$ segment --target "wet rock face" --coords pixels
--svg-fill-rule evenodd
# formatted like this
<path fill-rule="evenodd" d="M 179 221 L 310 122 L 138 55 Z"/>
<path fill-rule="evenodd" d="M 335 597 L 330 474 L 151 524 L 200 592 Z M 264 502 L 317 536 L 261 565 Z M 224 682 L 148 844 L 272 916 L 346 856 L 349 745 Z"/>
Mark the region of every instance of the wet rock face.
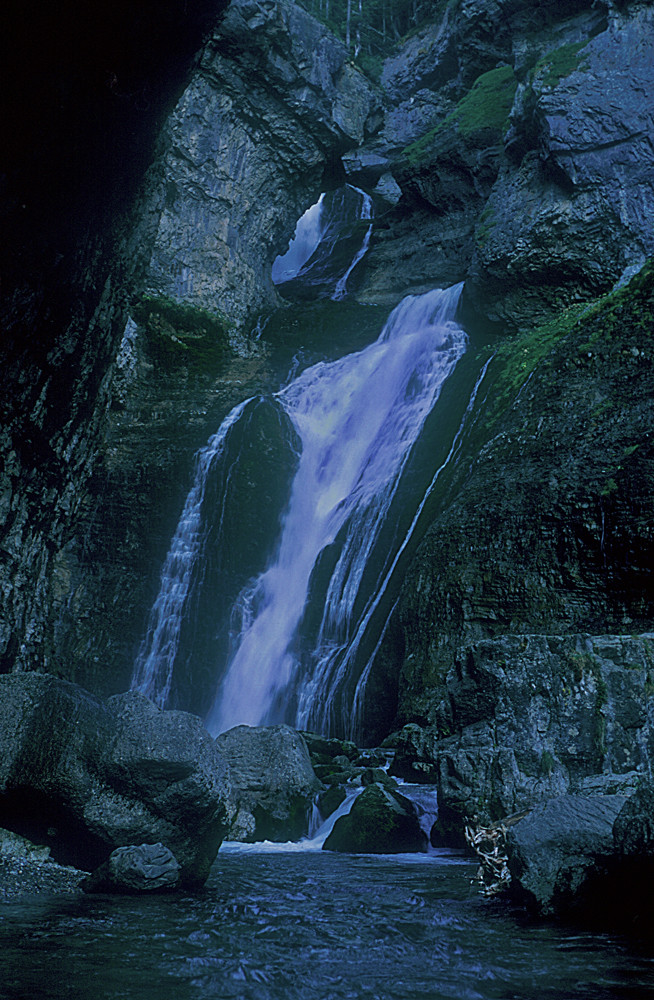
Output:
<path fill-rule="evenodd" d="M 519 636 L 483 641 L 463 650 L 449 673 L 435 729 L 441 734 L 432 753 L 438 775 L 439 818 L 441 835 L 446 839 L 461 830 L 464 821 L 488 823 L 532 807 L 536 802 L 571 791 L 590 795 L 631 791 L 647 772 L 654 742 L 654 707 L 648 694 L 654 667 L 652 638 Z"/>
<path fill-rule="evenodd" d="M 488 369 L 463 440 L 468 439 L 437 514 L 405 576 L 398 616 L 402 639 L 395 654 L 401 656 L 400 721 L 434 721 L 439 688 L 463 644 L 507 634 L 638 633 L 650 630 L 654 603 L 648 566 L 651 560 L 652 481 L 650 320 L 652 300 L 652 276 L 644 271 L 638 287 L 632 286 L 562 330 L 549 345 L 544 330 L 512 345 L 505 369 L 501 349 Z"/>
<path fill-rule="evenodd" d="M 606 30 L 588 40 L 570 41 L 542 55 L 518 89 L 504 146 L 511 163 L 499 178 L 488 201 L 482 226 L 478 227 L 468 292 L 477 309 L 502 327 L 525 326 L 534 314 L 550 311 L 553 305 L 609 288 L 629 265 L 643 262 L 654 250 L 651 221 L 654 216 L 654 184 L 647 166 L 654 140 L 654 119 L 647 95 L 654 84 L 650 54 L 654 27 L 653 10 L 643 9 L 612 18 Z"/>
<path fill-rule="evenodd" d="M 654 134 L 654 123 L 647 96 L 654 84 L 649 56 L 654 31 L 651 7 L 635 3 L 612 9 L 588 3 L 510 3 L 460 3 L 449 6 L 385 64 L 383 80 L 392 101 L 379 142 L 370 149 L 388 156 L 404 197 L 374 236 L 362 293 L 381 302 L 408 289 L 422 291 L 427 281 L 445 284 L 467 278 L 465 297 L 469 321 L 491 323 L 501 334 L 527 328 L 563 305 L 608 290 L 628 266 L 642 262 L 654 249 L 651 221 L 654 205 L 654 190 L 648 168 Z M 503 73 L 512 91 L 499 92 L 493 80 Z M 420 254 L 402 234 L 405 228 L 420 245 Z"/>
<path fill-rule="evenodd" d="M 346 60 L 347 50 L 327 29 L 297 6 L 284 0 L 274 3 L 233 0 L 205 52 L 198 70 L 169 121 L 170 148 L 165 163 L 165 200 L 148 276 L 149 285 L 159 292 L 217 308 L 238 324 L 276 301 L 270 275 L 270 263 L 291 236 L 297 219 L 318 195 L 326 168 L 345 150 L 359 145 L 379 122 L 379 100 L 372 85 Z"/>

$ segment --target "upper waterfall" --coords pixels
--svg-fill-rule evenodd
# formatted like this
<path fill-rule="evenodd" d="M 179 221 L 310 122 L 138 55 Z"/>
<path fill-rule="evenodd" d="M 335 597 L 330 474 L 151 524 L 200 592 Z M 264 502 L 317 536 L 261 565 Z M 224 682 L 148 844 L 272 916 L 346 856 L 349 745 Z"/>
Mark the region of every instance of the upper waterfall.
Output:
<path fill-rule="evenodd" d="M 345 296 L 351 276 L 368 249 L 372 229 L 373 209 L 372 198 L 365 192 L 351 185 L 347 185 L 322 195 L 300 218 L 286 252 L 275 259 L 272 268 L 272 279 L 284 296 L 291 298 L 327 297 L 339 300 Z"/>

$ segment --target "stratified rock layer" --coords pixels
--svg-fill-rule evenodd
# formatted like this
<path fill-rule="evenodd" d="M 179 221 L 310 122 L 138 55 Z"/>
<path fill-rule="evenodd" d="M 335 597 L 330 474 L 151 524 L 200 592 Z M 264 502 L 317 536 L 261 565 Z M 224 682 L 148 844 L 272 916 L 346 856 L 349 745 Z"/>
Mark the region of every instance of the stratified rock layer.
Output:
<path fill-rule="evenodd" d="M 512 636 L 478 642 L 463 650 L 447 677 L 437 731 L 457 734 L 435 740 L 434 760 L 438 774 L 439 828 L 446 840 L 460 832 L 465 821 L 487 823 L 532 807 L 536 802 L 570 791 L 592 794 L 631 791 L 647 773 L 654 743 L 654 705 L 649 695 L 653 665 L 654 637 Z"/>

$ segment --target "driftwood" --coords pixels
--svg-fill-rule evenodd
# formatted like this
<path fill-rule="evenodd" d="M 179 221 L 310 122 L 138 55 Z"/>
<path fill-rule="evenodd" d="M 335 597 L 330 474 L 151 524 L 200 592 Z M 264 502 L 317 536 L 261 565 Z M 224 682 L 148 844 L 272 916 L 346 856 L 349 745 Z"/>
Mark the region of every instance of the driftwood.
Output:
<path fill-rule="evenodd" d="M 526 810 L 501 819 L 487 826 L 475 825 L 471 823 L 466 823 L 464 832 L 466 841 L 479 858 L 480 864 L 476 876 L 481 885 L 480 892 L 488 898 L 506 890 L 511 883 L 511 875 L 508 866 L 508 855 L 506 839 L 508 827 L 522 819 L 530 810 Z"/>

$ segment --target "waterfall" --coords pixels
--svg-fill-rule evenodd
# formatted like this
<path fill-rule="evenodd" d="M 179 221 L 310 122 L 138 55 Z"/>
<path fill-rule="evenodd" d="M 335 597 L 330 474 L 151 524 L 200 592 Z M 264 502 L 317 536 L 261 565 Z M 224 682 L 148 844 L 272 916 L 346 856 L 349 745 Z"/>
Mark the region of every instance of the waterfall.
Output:
<path fill-rule="evenodd" d="M 140 691 L 161 707 L 165 706 L 170 692 L 174 662 L 177 654 L 184 610 L 201 545 L 201 513 L 208 473 L 213 463 L 222 452 L 228 432 L 239 418 L 249 401 L 247 399 L 232 410 L 217 432 L 196 457 L 193 482 L 161 573 L 159 591 L 149 617 L 146 634 L 138 650 L 131 687 Z"/>
<path fill-rule="evenodd" d="M 307 210 L 298 221 L 295 232 L 286 252 L 275 259 L 272 268 L 272 280 L 286 296 L 303 298 L 328 297 L 338 301 L 346 297 L 348 280 L 368 249 L 372 231 L 373 201 L 367 193 L 351 185 L 345 186 L 321 195 L 318 201 Z"/>
<path fill-rule="evenodd" d="M 306 262 L 310 259 L 320 243 L 323 234 L 322 217 L 323 204 L 325 196 L 323 192 L 315 204 L 310 207 L 301 217 L 297 223 L 294 236 L 286 252 L 275 259 L 272 266 L 272 280 L 276 284 L 286 281 L 297 276 Z"/>
<path fill-rule="evenodd" d="M 300 726 L 314 724 L 324 729 L 348 724 L 346 717 L 336 718 L 335 705 L 342 679 L 338 669 L 374 596 L 378 578 L 364 584 L 408 457 L 443 385 L 464 352 L 467 338 L 453 320 L 462 286 L 405 298 L 394 310 L 377 341 L 359 353 L 309 368 L 277 395 L 301 440 L 301 453 L 275 556 L 265 571 L 245 587 L 234 607 L 234 649 L 206 725 L 216 733 L 238 724 L 264 724 L 284 720 Z M 334 563 L 321 603 L 322 613 L 311 649 L 301 627 L 311 593 L 312 579 L 319 575 L 328 552 Z"/>
<path fill-rule="evenodd" d="M 347 281 L 354 269 L 366 253 L 368 249 L 372 230 L 372 222 L 367 228 L 361 245 L 355 254 L 351 263 L 343 275 L 338 281 L 332 298 L 335 300 L 340 300 L 345 297 Z M 360 213 L 360 218 L 364 220 L 368 220 L 372 218 L 373 205 L 370 196 L 358 189 L 354 189 L 362 196 L 362 203 Z"/>

